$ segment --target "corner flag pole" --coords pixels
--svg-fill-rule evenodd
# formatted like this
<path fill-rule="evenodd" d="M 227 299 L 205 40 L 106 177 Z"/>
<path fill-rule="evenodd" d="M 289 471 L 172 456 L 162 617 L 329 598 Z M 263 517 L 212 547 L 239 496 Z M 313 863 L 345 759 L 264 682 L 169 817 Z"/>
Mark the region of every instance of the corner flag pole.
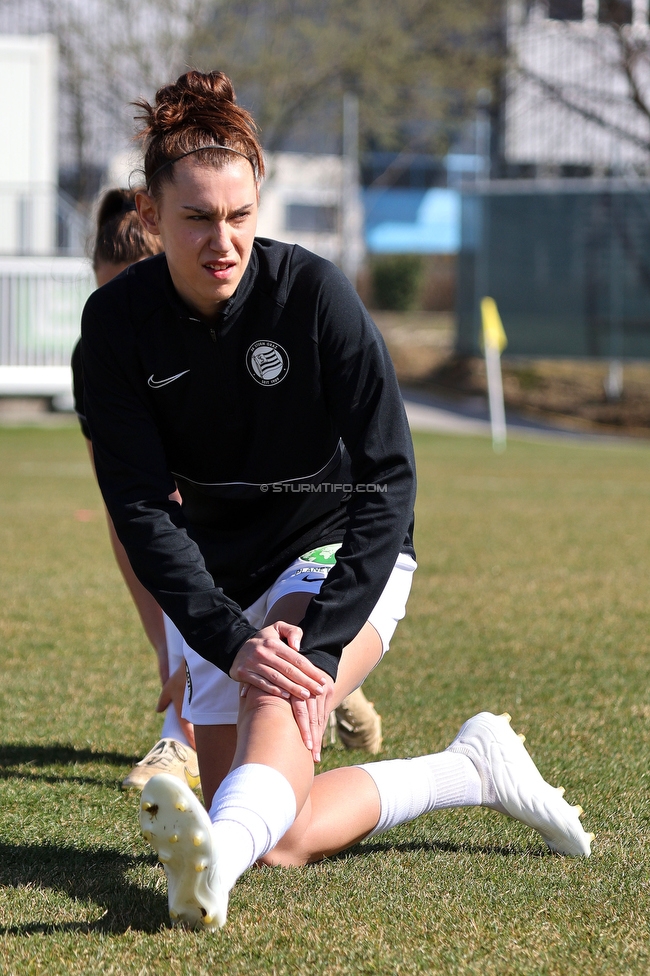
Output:
<path fill-rule="evenodd" d="M 496 304 L 492 297 L 484 297 L 481 301 L 481 308 L 484 350 L 485 354 L 488 389 L 493 448 L 495 452 L 502 452 L 506 447 L 506 426 L 501 366 L 501 353 L 507 344 L 507 340 Z"/>

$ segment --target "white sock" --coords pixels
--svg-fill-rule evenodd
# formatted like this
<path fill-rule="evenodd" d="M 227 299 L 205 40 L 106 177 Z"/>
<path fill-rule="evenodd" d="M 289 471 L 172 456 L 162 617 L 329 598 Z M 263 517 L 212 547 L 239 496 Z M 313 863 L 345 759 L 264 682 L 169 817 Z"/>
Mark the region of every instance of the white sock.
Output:
<path fill-rule="evenodd" d="M 221 876 L 229 891 L 239 876 L 275 846 L 297 817 L 295 795 L 287 779 L 273 768 L 262 764 L 251 763 L 240 766 L 228 774 L 215 794 L 209 813 L 217 843 Z"/>
<path fill-rule="evenodd" d="M 181 725 L 175 707 L 171 703 L 166 710 L 162 729 L 160 734 L 160 738 L 171 738 L 189 748 L 189 744 Z"/>
<path fill-rule="evenodd" d="M 380 817 L 376 826 L 368 836 L 372 837 L 400 824 L 408 822 L 425 813 L 438 809 L 460 806 L 480 805 L 482 797 L 481 781 L 477 769 L 468 757 L 460 754 L 444 752 L 411 759 L 384 761 L 360 765 L 374 780 L 380 799 Z"/>
<path fill-rule="evenodd" d="M 169 617 L 163 613 L 163 620 L 166 640 L 169 675 L 173 674 L 183 662 L 183 640 L 182 636 Z M 166 710 L 160 738 L 172 738 L 189 748 L 189 743 L 181 725 L 175 708 L 171 704 Z"/>

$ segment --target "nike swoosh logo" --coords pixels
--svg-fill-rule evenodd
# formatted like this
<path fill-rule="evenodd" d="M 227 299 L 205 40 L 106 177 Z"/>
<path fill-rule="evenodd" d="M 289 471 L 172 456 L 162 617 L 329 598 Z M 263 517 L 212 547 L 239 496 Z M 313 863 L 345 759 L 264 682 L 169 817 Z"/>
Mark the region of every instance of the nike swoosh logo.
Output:
<path fill-rule="evenodd" d="M 147 382 L 150 387 L 155 389 L 169 384 L 191 371 L 189 369 L 162 380 L 154 380 L 154 373 L 150 376 Z"/>

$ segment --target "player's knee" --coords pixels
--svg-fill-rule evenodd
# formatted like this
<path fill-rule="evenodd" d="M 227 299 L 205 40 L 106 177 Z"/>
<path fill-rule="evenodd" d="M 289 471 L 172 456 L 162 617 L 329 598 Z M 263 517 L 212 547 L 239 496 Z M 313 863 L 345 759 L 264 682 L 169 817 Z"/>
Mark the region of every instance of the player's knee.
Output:
<path fill-rule="evenodd" d="M 291 708 L 289 703 L 286 699 L 264 692 L 259 689 L 249 686 L 246 696 L 240 700 L 240 717 L 249 716 L 261 712 L 271 710 L 280 710 L 286 713 L 290 713 Z"/>

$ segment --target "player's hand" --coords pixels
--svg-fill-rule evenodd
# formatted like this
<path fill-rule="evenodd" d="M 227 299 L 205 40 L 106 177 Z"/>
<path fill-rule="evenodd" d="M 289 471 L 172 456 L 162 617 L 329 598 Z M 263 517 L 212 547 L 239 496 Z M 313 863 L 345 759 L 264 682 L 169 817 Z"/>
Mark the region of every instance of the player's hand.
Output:
<path fill-rule="evenodd" d="M 293 697 L 291 699 L 292 710 L 306 748 L 311 751 L 314 762 L 319 763 L 323 736 L 328 718 L 331 711 L 334 686 L 333 679 L 324 672 L 320 671 L 321 678 L 325 689 L 320 693 L 306 700 Z"/>
<path fill-rule="evenodd" d="M 246 694 L 247 687 L 252 686 L 266 693 L 289 699 L 293 696 L 305 701 L 313 695 L 323 694 L 325 674 L 299 653 L 302 630 L 297 626 L 282 621 L 278 621 L 261 629 L 256 635 L 245 642 L 236 654 L 229 676 L 242 684 L 242 695 Z"/>
<path fill-rule="evenodd" d="M 191 747 L 196 750 L 193 725 L 183 718 L 181 714 L 186 680 L 185 660 L 177 669 L 167 680 L 163 686 L 156 709 L 157 713 L 164 712 L 170 704 L 175 708 L 181 727 Z"/>

